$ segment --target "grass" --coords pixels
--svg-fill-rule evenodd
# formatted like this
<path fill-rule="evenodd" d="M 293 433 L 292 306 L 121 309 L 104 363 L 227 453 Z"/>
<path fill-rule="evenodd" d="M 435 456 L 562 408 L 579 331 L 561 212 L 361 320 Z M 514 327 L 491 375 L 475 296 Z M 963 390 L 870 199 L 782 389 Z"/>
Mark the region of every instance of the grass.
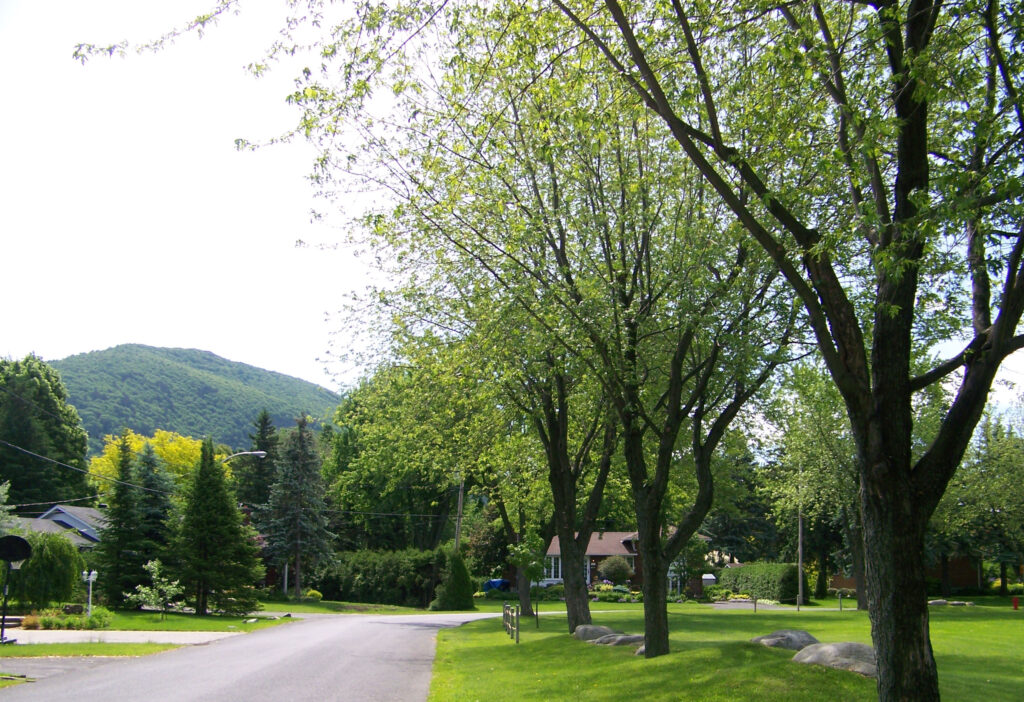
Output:
<path fill-rule="evenodd" d="M 286 623 L 289 619 L 272 619 L 255 615 L 245 617 L 212 615 L 198 616 L 190 614 L 170 613 L 162 620 L 158 612 L 117 610 L 113 612 L 113 620 L 107 630 L 140 631 L 233 631 L 246 632 Z M 254 618 L 258 621 L 252 623 L 245 622 Z"/>
<path fill-rule="evenodd" d="M 357 603 L 324 600 L 319 602 L 301 602 L 268 600 L 261 602 L 264 611 L 300 614 L 422 614 L 425 610 L 392 605 Z"/>
<path fill-rule="evenodd" d="M 139 643 L 53 643 L 51 644 L 28 644 L 22 645 L 0 646 L 0 658 L 85 656 L 139 656 L 148 655 L 179 647 L 175 644 Z"/>
<path fill-rule="evenodd" d="M 541 616 L 539 631 L 532 620 L 523 623 L 520 646 L 514 645 L 495 620 L 484 620 L 439 633 L 430 702 L 501 699 L 505 690 L 516 689 L 518 700 L 552 700 L 586 698 L 588 702 L 621 699 L 730 701 L 740 699 L 800 701 L 876 700 L 874 681 L 852 673 L 790 663 L 791 653 L 749 643 L 750 638 L 779 629 L 804 628 L 822 641 L 857 641 L 870 644 L 870 626 L 865 612 L 852 611 L 790 610 L 714 610 L 707 606 L 669 605 L 671 655 L 648 660 L 633 655 L 633 647 L 599 647 L 575 641 L 568 636 L 564 615 Z M 932 642 L 938 666 L 942 696 L 949 700 L 1017 701 L 1024 686 L 1024 648 L 1017 645 L 1024 612 L 1013 612 L 1010 607 L 938 608 L 931 615 Z M 643 630 L 642 610 L 594 614 L 594 622 L 632 633 Z"/>

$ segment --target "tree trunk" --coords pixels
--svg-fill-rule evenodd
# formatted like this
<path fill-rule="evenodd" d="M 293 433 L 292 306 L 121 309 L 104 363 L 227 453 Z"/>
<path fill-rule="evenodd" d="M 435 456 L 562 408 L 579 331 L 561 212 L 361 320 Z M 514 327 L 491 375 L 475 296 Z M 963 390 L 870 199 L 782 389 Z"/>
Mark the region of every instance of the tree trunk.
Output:
<path fill-rule="evenodd" d="M 303 596 L 302 583 L 301 554 L 300 550 L 296 550 L 295 555 L 295 598 L 301 600 Z"/>
<path fill-rule="evenodd" d="M 819 568 L 818 570 L 814 594 L 815 598 L 820 600 L 827 598 L 828 582 L 829 558 L 827 549 L 824 546 L 819 554 L 818 561 Z"/>
<path fill-rule="evenodd" d="M 1000 561 L 1000 584 L 999 595 L 1004 597 L 1008 596 L 1007 573 L 1007 563 L 1004 561 Z"/>
<path fill-rule="evenodd" d="M 952 594 L 952 591 L 949 564 L 949 558 L 947 553 L 943 552 L 940 557 L 940 591 L 943 597 L 949 598 Z"/>
<path fill-rule="evenodd" d="M 642 544 L 640 549 L 642 559 L 645 639 L 644 658 L 651 658 L 669 653 L 669 633 L 667 617 L 667 569 L 660 556 L 660 549 L 657 545 L 650 549 L 644 548 Z"/>
<path fill-rule="evenodd" d="M 568 624 L 570 635 L 580 625 L 588 624 L 592 622 L 589 606 L 589 596 L 585 573 L 585 548 L 581 548 L 574 537 L 566 540 L 560 533 L 559 538 L 561 554 L 561 564 Z M 589 533 L 586 540 L 589 541 Z"/>
<path fill-rule="evenodd" d="M 843 510 L 847 540 L 850 547 L 852 566 L 852 573 L 854 580 L 858 610 L 868 610 L 867 588 L 865 573 L 865 564 L 863 531 L 861 527 L 860 510 L 855 507 Z"/>
<path fill-rule="evenodd" d="M 518 595 L 521 616 L 534 616 L 534 612 L 532 607 L 530 593 L 530 581 L 524 568 L 516 567 L 515 570 L 516 586 Z"/>
<path fill-rule="evenodd" d="M 870 620 L 878 667 L 877 689 L 880 700 L 939 700 L 937 671 L 929 637 L 929 620 L 925 576 L 923 527 L 915 525 L 911 517 L 913 505 L 909 491 L 887 489 L 884 493 L 864 486 L 866 576 Z"/>

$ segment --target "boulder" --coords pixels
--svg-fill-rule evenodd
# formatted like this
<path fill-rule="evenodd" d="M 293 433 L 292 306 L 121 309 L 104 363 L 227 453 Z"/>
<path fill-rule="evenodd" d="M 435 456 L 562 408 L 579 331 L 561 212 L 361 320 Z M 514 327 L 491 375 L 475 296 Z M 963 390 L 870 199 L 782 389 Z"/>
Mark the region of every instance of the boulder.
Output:
<path fill-rule="evenodd" d="M 588 641 L 612 634 L 620 634 L 623 632 L 617 632 L 609 627 L 596 625 L 579 625 L 572 634 L 574 638 L 583 641 Z"/>
<path fill-rule="evenodd" d="M 645 654 L 645 645 L 641 645 L 635 652 L 635 655 L 640 656 L 644 656 Z"/>
<path fill-rule="evenodd" d="M 873 648 L 867 644 L 849 642 L 823 643 L 813 644 L 804 648 L 797 653 L 792 660 L 799 663 L 814 664 L 855 672 L 868 677 L 877 677 L 877 668 L 875 654 Z"/>
<path fill-rule="evenodd" d="M 776 630 L 770 634 L 753 638 L 751 641 L 757 643 L 770 647 L 777 647 L 797 651 L 799 651 L 808 646 L 819 642 L 814 636 L 803 630 L 787 630 Z"/>
<path fill-rule="evenodd" d="M 949 604 L 948 600 L 942 599 L 937 599 L 933 600 L 930 600 L 928 604 L 931 606 L 944 606 Z"/>
<path fill-rule="evenodd" d="M 599 638 L 590 640 L 590 643 L 598 645 L 605 645 L 615 646 L 644 644 L 644 635 L 609 634 Z"/>

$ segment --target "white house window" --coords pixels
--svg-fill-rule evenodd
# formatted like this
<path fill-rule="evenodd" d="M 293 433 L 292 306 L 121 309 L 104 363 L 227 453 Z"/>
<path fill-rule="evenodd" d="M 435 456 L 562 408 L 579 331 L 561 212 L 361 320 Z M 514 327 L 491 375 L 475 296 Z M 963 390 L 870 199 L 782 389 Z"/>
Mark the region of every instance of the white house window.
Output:
<path fill-rule="evenodd" d="M 562 576 L 561 573 L 561 561 L 560 556 L 549 556 L 545 558 L 544 565 L 544 575 L 545 579 L 549 579 L 560 580 Z"/>

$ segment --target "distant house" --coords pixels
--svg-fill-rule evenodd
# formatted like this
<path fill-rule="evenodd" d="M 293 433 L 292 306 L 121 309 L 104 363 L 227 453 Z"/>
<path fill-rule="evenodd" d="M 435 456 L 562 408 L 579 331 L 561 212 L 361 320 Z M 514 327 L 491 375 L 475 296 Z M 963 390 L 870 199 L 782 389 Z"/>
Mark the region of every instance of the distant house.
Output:
<path fill-rule="evenodd" d="M 632 580 L 634 586 L 640 582 L 640 557 L 637 551 L 638 532 L 620 532 L 604 531 L 592 533 L 586 552 L 585 565 L 586 583 L 593 583 L 598 579 L 597 568 L 601 561 L 613 556 L 621 556 L 625 558 L 636 575 Z M 546 553 L 543 579 L 538 582 L 541 586 L 563 583 L 560 543 L 558 536 L 554 536 Z"/>
<path fill-rule="evenodd" d="M 601 561 L 613 556 L 621 556 L 626 559 L 635 574 L 631 581 L 632 588 L 639 588 L 642 584 L 642 572 L 641 557 L 638 552 L 639 538 L 637 532 L 622 532 L 604 531 L 592 533 L 586 552 L 585 565 L 585 575 L 587 584 L 593 584 L 599 579 L 598 568 Z M 563 582 L 560 544 L 558 536 L 554 536 L 547 551 L 544 564 L 544 577 L 537 583 L 545 587 Z M 670 592 L 681 591 L 687 585 L 679 575 L 683 570 L 680 560 L 680 567 L 673 566 L 669 568 L 669 579 L 668 588 Z M 697 538 L 710 543 L 710 537 L 698 534 Z M 690 579 L 699 584 L 700 579 L 698 574 Z"/>
<path fill-rule="evenodd" d="M 43 533 L 63 533 L 80 550 L 92 549 L 100 540 L 100 533 L 106 524 L 106 519 L 100 510 L 93 508 L 58 504 L 53 506 L 37 518 L 16 518 L 17 526 L 25 530 Z"/>

